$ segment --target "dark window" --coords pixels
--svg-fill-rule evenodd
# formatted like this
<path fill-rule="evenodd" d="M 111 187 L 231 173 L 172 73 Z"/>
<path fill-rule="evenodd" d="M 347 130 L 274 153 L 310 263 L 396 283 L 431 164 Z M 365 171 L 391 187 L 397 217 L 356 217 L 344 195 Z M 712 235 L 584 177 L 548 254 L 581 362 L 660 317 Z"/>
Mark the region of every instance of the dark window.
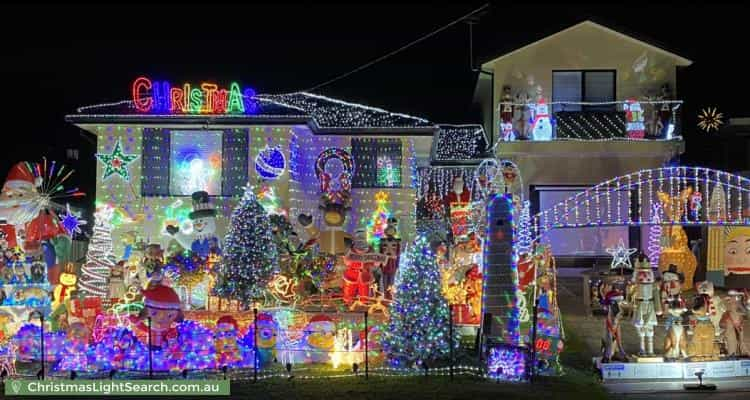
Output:
<path fill-rule="evenodd" d="M 612 70 L 593 70 L 589 71 L 553 71 L 553 83 L 552 102 L 614 102 L 616 98 L 615 88 L 616 84 L 616 72 Z M 616 109 L 615 104 L 602 105 L 556 104 L 553 108 L 553 112 L 564 111 L 612 111 Z"/>
<path fill-rule="evenodd" d="M 401 140 L 396 138 L 377 139 L 373 138 L 354 138 L 352 142 L 352 156 L 354 161 L 355 171 L 351 186 L 355 188 L 401 188 L 402 144 Z"/>

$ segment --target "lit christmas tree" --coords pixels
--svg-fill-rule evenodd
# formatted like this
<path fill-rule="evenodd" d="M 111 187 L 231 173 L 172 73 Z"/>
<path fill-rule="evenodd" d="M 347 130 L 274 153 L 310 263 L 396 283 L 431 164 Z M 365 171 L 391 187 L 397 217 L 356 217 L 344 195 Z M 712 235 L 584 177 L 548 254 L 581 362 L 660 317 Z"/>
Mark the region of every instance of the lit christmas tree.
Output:
<path fill-rule="evenodd" d="M 273 274 L 278 261 L 278 255 L 272 231 L 270 218 L 252 190 L 248 186 L 242 199 L 232 214 L 229 231 L 225 238 L 224 257 L 217 269 L 217 282 L 214 289 L 217 295 L 226 298 L 239 300 L 246 306 L 250 305 L 253 299 L 258 299 L 264 295 L 268 283 Z"/>
<path fill-rule="evenodd" d="M 375 194 L 376 208 L 367 224 L 367 240 L 370 245 L 377 247 L 379 241 L 384 235 L 384 231 L 387 225 L 387 222 L 391 214 L 390 210 L 385 206 L 388 201 L 388 193 L 381 191 Z"/>
<path fill-rule="evenodd" d="M 384 344 L 391 357 L 398 362 L 415 363 L 421 364 L 448 356 L 450 350 L 449 337 L 449 312 L 448 305 L 441 292 L 441 286 L 435 283 L 440 281 L 440 273 L 429 242 L 424 235 L 420 235 L 401 258 L 401 263 L 396 279 L 396 291 L 391 311 L 391 318 Z M 457 348 L 457 337 L 454 337 L 454 348 Z"/>
<path fill-rule="evenodd" d="M 87 262 L 82 266 L 81 273 L 81 277 L 79 281 L 79 290 L 86 296 L 104 297 L 108 291 L 108 281 L 111 269 L 115 264 L 116 259 L 113 252 L 112 231 L 112 226 L 111 222 L 114 209 L 108 205 L 104 205 L 98 209 L 95 215 L 95 225 L 93 229 L 93 234 L 87 252 Z"/>

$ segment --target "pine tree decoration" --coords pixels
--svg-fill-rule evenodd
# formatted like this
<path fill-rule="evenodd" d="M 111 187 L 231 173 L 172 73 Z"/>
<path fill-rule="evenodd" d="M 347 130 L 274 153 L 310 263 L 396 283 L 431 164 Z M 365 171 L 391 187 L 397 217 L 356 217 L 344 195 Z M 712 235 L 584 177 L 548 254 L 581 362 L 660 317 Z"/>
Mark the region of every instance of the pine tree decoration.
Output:
<path fill-rule="evenodd" d="M 530 254 L 532 247 L 531 219 L 530 214 L 530 203 L 528 200 L 523 202 L 523 207 L 519 219 L 517 244 L 518 254 Z"/>
<path fill-rule="evenodd" d="M 424 235 L 419 235 L 402 257 L 396 280 L 396 291 L 391 311 L 391 318 L 384 344 L 391 358 L 400 362 L 421 364 L 427 361 L 429 366 L 433 360 L 447 357 L 450 351 L 449 332 L 449 312 L 448 305 L 441 292 L 441 286 L 434 283 L 440 281 L 440 273 L 429 242 Z M 457 349 L 457 338 L 453 337 L 453 347 Z"/>
<path fill-rule="evenodd" d="M 99 208 L 95 214 L 95 224 L 92 237 L 88 247 L 86 263 L 82 266 L 81 275 L 78 286 L 79 291 L 86 296 L 104 297 L 108 291 L 108 281 L 111 269 L 115 264 L 116 259 L 113 252 L 112 231 L 112 226 L 111 221 L 114 209 L 106 205 Z"/>
<path fill-rule="evenodd" d="M 381 238 L 386 234 L 384 232 L 389 220 L 391 212 L 386 205 L 388 201 L 388 192 L 381 191 L 375 194 L 376 209 L 374 210 L 369 222 L 367 224 L 367 240 L 373 247 L 377 247 Z"/>
<path fill-rule="evenodd" d="M 238 300 L 246 306 L 250 305 L 254 299 L 258 299 L 264 295 L 268 284 L 278 263 L 278 255 L 271 227 L 270 219 L 264 208 L 259 202 L 252 189 L 247 187 L 243 197 L 233 212 L 229 230 L 225 238 L 224 257 L 217 269 L 217 282 L 213 289 L 219 297 Z"/>

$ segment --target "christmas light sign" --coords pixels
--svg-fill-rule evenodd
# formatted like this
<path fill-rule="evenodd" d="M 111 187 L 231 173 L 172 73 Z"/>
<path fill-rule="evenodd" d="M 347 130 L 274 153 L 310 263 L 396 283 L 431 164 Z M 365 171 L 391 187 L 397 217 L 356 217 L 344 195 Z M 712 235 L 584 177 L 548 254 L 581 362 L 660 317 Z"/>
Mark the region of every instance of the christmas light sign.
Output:
<path fill-rule="evenodd" d="M 136 110 L 142 113 L 162 113 L 207 114 L 253 114 L 257 112 L 258 106 L 255 98 L 255 91 L 250 88 L 241 88 L 237 82 L 231 82 L 228 88 L 221 88 L 215 83 L 202 83 L 196 86 L 186 82 L 181 86 L 173 86 L 167 81 L 153 81 L 146 77 L 138 77 L 132 84 L 132 100 Z"/>

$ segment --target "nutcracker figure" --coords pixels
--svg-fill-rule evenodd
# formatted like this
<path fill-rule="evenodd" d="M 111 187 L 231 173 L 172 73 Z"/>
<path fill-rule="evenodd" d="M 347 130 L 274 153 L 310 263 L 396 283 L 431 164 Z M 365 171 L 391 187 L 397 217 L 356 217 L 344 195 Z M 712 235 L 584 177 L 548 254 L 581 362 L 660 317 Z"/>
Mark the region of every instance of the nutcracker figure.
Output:
<path fill-rule="evenodd" d="M 504 141 L 511 141 L 515 139 L 515 136 L 513 126 L 513 103 L 511 95 L 511 87 L 507 85 L 503 87 L 503 97 L 501 105 L 500 118 L 501 116 L 500 128 L 501 134 Z"/>
<path fill-rule="evenodd" d="M 625 361 L 626 357 L 622 341 L 621 328 L 620 324 L 623 318 L 624 310 L 620 303 L 625 299 L 618 290 L 614 289 L 605 294 L 603 301 L 607 309 L 607 317 L 605 321 L 605 336 L 602 342 L 602 362 L 621 361 Z"/>
<path fill-rule="evenodd" d="M 632 276 L 631 280 L 634 286 L 634 290 L 631 295 L 630 303 L 633 308 L 633 318 L 632 322 L 636 329 L 640 338 L 640 355 L 654 355 L 653 344 L 654 328 L 657 324 L 657 316 L 662 314 L 659 288 L 655 282 L 654 272 L 647 263 L 637 263 Z"/>
<path fill-rule="evenodd" d="M 397 238 L 397 226 L 398 220 L 392 217 L 388 219 L 388 223 L 384 231 L 385 237 L 381 239 L 379 244 L 380 248 L 380 253 L 388 257 L 382 269 L 380 289 L 385 295 L 386 299 L 391 299 L 391 291 L 389 290 L 394 284 L 395 276 L 399 265 L 401 246 L 401 239 Z"/>

